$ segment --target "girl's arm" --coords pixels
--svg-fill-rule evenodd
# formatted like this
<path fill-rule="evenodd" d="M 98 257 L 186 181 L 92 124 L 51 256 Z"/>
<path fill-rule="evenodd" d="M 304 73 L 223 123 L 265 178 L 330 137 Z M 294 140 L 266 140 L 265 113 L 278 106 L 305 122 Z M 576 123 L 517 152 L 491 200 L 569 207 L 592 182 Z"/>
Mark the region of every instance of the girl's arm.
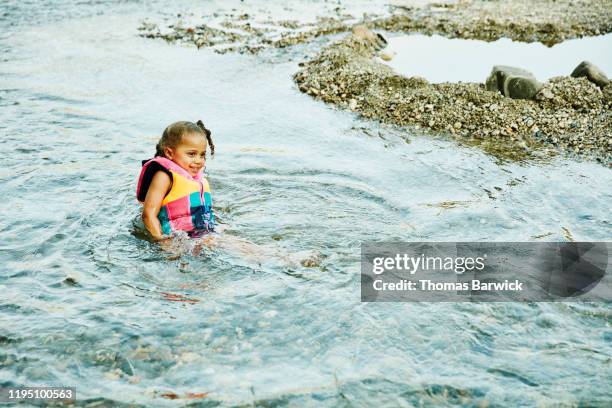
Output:
<path fill-rule="evenodd" d="M 170 176 L 162 171 L 158 171 L 153 177 L 146 195 L 142 216 L 143 222 L 146 228 L 155 240 L 161 240 L 163 236 L 161 225 L 158 219 L 158 215 L 162 205 L 162 201 L 169 191 L 172 183 Z"/>

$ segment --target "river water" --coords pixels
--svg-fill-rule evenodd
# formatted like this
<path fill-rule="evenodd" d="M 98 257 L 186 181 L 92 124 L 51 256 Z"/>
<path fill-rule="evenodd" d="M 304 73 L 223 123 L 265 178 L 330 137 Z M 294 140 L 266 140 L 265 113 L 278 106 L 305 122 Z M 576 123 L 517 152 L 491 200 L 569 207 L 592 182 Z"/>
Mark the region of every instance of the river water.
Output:
<path fill-rule="evenodd" d="M 555 76 L 570 75 L 579 63 L 586 60 L 594 64 L 605 73 L 612 74 L 612 34 L 567 40 L 550 48 L 541 43 L 523 43 L 504 38 L 491 42 L 487 42 L 479 40 L 451 39 L 437 35 L 429 36 L 419 34 L 398 36 L 391 34 L 386 52 L 396 54 L 390 62 L 380 61 L 389 65 L 400 74 L 408 76 L 421 76 L 432 82 L 475 82 L 484 83 L 493 65 L 507 65 L 528 69 L 539 81 L 545 81 Z"/>
<path fill-rule="evenodd" d="M 264 52 L 258 56 L 226 54 L 137 37 L 137 28 L 143 18 L 173 13 L 179 6 L 158 2 L 77 3 L 7 2 L 2 23 L 0 79 L 0 150 L 3 156 L 0 273 L 1 304 L 0 349 L 0 385 L 76 385 L 79 401 L 177 407 L 192 401 L 215 405 L 398 406 L 459 404 L 532 405 L 563 401 L 588 405 L 610 402 L 611 312 L 609 304 L 563 304 L 359 303 L 359 247 L 363 240 L 496 241 L 561 240 L 570 232 L 574 239 L 603 241 L 611 239 L 612 172 L 601 165 L 562 157 L 539 163 L 501 163 L 480 151 L 447 140 L 422 136 L 360 120 L 353 113 L 335 110 L 299 92 L 291 78 L 301 60 L 313 54 L 320 44 Z M 220 248 L 175 258 L 135 235 L 133 224 L 140 211 L 134 192 L 141 160 L 150 157 L 164 127 L 175 120 L 203 120 L 213 133 L 218 155 L 207 164 L 216 209 L 231 235 L 250 242 L 270 258 L 261 264 Z M 320 267 L 287 267 L 281 254 L 297 258 L 317 255 Z M 186 400 L 187 393 L 209 393 L 205 399 Z M 306 9 L 327 7 L 322 3 L 303 3 Z M 222 5 L 207 3 L 209 12 Z"/>

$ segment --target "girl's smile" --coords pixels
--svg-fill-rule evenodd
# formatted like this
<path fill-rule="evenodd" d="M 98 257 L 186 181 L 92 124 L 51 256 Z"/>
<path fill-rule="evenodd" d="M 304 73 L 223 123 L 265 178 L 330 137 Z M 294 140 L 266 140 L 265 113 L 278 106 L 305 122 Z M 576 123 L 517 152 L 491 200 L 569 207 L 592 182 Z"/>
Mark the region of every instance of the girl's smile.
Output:
<path fill-rule="evenodd" d="M 165 153 L 167 158 L 173 161 L 187 171 L 190 175 L 194 177 L 201 171 L 205 164 L 207 143 L 205 136 L 197 133 L 190 133 L 182 136 L 180 144 L 174 148 L 167 147 Z"/>

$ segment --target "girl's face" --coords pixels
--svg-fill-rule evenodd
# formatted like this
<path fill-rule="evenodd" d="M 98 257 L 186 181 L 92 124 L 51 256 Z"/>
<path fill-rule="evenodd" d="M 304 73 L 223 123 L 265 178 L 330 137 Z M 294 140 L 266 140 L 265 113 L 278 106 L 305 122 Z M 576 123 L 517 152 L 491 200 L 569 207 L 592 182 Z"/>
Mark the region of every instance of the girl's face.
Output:
<path fill-rule="evenodd" d="M 176 163 L 194 177 L 201 171 L 205 164 L 205 159 L 207 144 L 205 136 L 197 133 L 189 133 L 182 136 L 180 144 L 173 148 L 165 148 L 165 156 Z"/>

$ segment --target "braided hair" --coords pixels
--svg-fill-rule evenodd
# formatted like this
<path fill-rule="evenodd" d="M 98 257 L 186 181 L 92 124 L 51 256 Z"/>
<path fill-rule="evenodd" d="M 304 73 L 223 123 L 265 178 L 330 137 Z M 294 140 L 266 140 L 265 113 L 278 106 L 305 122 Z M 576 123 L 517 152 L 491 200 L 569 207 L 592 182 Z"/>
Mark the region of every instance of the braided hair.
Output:
<path fill-rule="evenodd" d="M 211 131 L 205 127 L 204 123 L 200 119 L 196 123 L 185 121 L 180 121 L 173 123 L 166 128 L 163 133 L 162 136 L 156 146 L 156 150 L 155 157 L 159 156 L 163 157 L 165 148 L 173 148 L 180 144 L 184 134 L 191 133 L 203 134 L 206 138 L 211 151 L 211 156 L 214 156 L 215 151 L 215 147 L 212 140 Z"/>
<path fill-rule="evenodd" d="M 215 146 L 212 140 L 211 131 L 205 127 L 204 123 L 200 120 L 199 119 L 196 123 L 196 124 L 204 133 L 211 151 L 211 156 L 214 156 L 215 148 Z"/>

